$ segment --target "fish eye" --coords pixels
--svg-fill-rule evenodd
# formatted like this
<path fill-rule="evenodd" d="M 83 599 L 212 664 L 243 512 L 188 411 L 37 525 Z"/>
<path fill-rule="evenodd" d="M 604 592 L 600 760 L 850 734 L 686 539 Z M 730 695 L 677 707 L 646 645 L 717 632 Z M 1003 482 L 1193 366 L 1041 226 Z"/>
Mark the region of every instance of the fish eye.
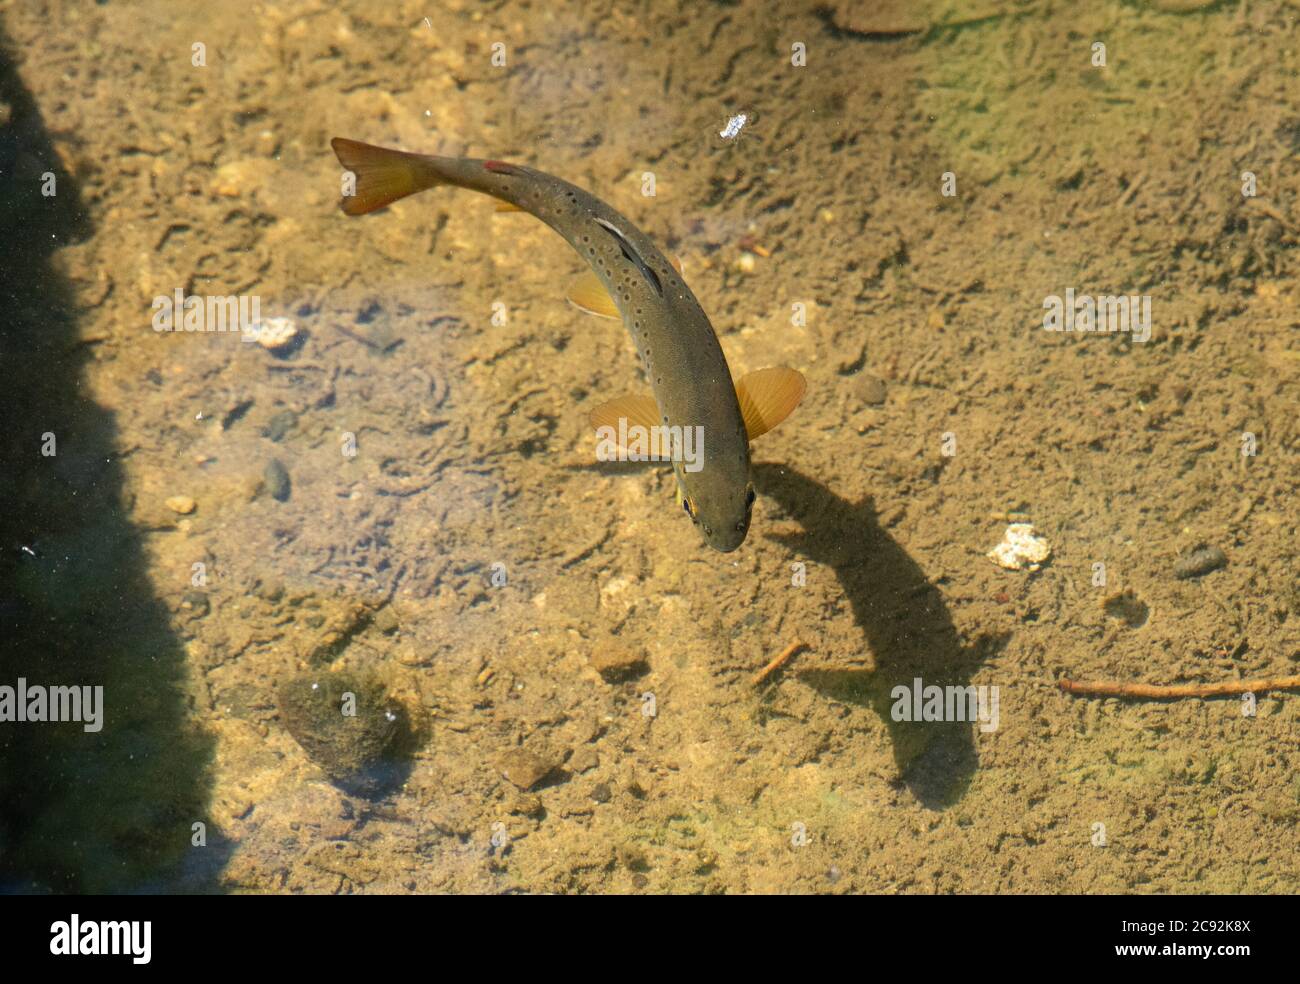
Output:
<path fill-rule="evenodd" d="M 685 513 L 694 520 L 695 516 L 690 501 L 687 499 L 683 498 L 682 503 Z"/>
<path fill-rule="evenodd" d="M 746 490 L 745 503 L 747 508 L 752 506 L 756 498 L 755 490 L 751 487 Z"/>

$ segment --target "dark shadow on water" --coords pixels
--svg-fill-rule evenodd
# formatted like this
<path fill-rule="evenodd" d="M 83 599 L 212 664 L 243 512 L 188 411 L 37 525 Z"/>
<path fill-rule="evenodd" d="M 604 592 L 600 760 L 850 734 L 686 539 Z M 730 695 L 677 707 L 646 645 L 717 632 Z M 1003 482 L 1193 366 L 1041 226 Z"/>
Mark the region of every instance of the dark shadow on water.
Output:
<path fill-rule="evenodd" d="M 79 341 L 74 294 L 52 260 L 58 249 L 93 235 L 75 180 L 63 171 L 36 103 L 15 70 L 11 43 L 0 35 L 0 439 L 0 685 L 103 687 L 103 730 L 88 734 L 79 723 L 0 722 L 0 892 L 111 892 L 208 890 L 229 853 L 207 822 L 207 848 L 191 847 L 193 823 L 206 822 L 211 742 L 192 729 L 183 679 L 185 650 L 171 627 L 170 612 L 146 579 L 141 537 L 123 510 L 118 436 L 112 414 L 84 396 L 83 373 L 94 352 Z M 55 196 L 40 194 L 45 172 L 55 174 Z M 143 308 L 140 330 L 148 329 L 148 309 Z"/>
<path fill-rule="evenodd" d="M 1001 637 L 982 637 L 969 646 L 962 644 L 942 597 L 918 565 L 880 525 L 870 498 L 855 504 L 840 497 L 819 482 L 784 465 L 755 464 L 755 485 L 761 494 L 774 500 L 806 529 L 804 534 L 772 537 L 815 563 L 828 566 L 835 571 L 876 664 L 874 670 L 804 670 L 797 675 L 830 698 L 872 708 L 888 727 L 897 766 L 909 790 L 929 809 L 943 809 L 957 802 L 966 791 L 978 765 L 973 724 L 962 721 L 894 721 L 894 687 L 902 685 L 910 690 L 916 677 L 926 686 L 967 686 L 978 667 L 1006 641 Z"/>

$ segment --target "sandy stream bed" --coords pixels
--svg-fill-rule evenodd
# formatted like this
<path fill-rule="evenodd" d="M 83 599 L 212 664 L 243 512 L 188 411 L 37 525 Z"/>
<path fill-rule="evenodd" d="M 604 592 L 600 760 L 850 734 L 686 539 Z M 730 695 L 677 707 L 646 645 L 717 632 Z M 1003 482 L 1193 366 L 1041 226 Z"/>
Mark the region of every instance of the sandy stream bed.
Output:
<path fill-rule="evenodd" d="M 16 68 L 93 230 L 48 256 L 68 295 L 63 388 L 34 395 L 28 431 L 65 412 L 65 447 L 106 449 L 104 471 L 30 481 L 25 522 L 68 561 L 64 576 L 112 578 L 104 597 L 26 587 L 31 607 L 96 629 L 36 637 L 33 647 L 74 646 L 107 682 L 110 723 L 96 745 L 60 737 L 52 759 L 81 783 L 48 786 L 5 834 L 30 885 L 294 892 L 1030 892 L 1297 892 L 1297 696 L 1261 696 L 1253 718 L 1234 700 L 1133 703 L 1062 696 L 1058 677 L 1202 682 L 1300 672 L 1296 523 L 1300 98 L 1295 4 L 1041 3 L 981 4 L 971 20 L 938 3 L 902 24 L 865 23 L 848 7 L 793 13 L 789 4 L 530 3 L 0 4 Z M 465 192 L 436 190 L 359 221 L 338 214 L 333 134 L 435 153 L 521 160 L 591 188 L 679 256 L 737 374 L 780 363 L 805 372 L 810 392 L 796 416 L 755 446 L 758 499 L 750 540 L 734 555 L 708 553 L 674 503 L 666 470 L 594 467 L 585 412 L 641 385 L 625 331 L 577 313 L 562 296 L 582 262 L 540 223 Z M 380 679 L 409 722 L 401 780 L 374 797 L 335 786 L 284 727 L 275 687 L 300 670 L 366 672 Z M 259 294 L 264 314 L 294 317 L 306 340 L 284 359 L 231 336 L 153 333 L 149 301 L 179 287 L 196 294 Z M 1151 340 L 1044 333 L 1042 300 L 1067 289 L 1152 296 Z M 999 728 L 893 722 L 888 692 L 913 678 L 1000 688 Z M 1042 571 L 1009 572 L 987 560 L 1010 514 L 1024 514 L 1054 548 Z M 1177 559 L 1204 543 L 1224 550 L 1227 565 L 1197 578 L 1174 578 Z M 761 688 L 749 676 L 795 638 L 810 646 Z M 630 679 L 607 683 L 597 664 L 622 651 L 645 661 Z M 526 790 L 502 774 L 521 750 L 545 775 Z M 291 477 L 287 500 L 269 496 L 263 470 L 276 459 Z M 751 119 L 733 142 L 718 131 L 739 111 Z M 130 542 L 129 553 L 89 559 L 104 542 Z M 190 846 L 193 821 L 208 824 L 208 847 Z M 1258 175 L 1259 198 L 1241 196 L 1245 170 Z M 1107 42 L 1107 67 L 1089 64 L 1095 39 Z"/>

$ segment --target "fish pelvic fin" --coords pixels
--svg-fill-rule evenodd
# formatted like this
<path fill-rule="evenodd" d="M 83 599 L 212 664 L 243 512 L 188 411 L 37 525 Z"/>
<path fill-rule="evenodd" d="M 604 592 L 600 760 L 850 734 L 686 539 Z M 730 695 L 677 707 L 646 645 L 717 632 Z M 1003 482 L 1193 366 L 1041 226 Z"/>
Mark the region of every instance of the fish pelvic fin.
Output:
<path fill-rule="evenodd" d="M 736 393 L 749 440 L 753 440 L 774 428 L 793 412 L 806 393 L 806 380 L 798 371 L 784 367 L 771 367 L 746 374 L 736 385 Z"/>
<path fill-rule="evenodd" d="M 568 300 L 577 307 L 587 313 L 603 318 L 620 319 L 621 315 L 615 301 L 594 271 L 588 270 L 573 281 L 567 293 Z M 680 275 L 682 271 L 681 260 L 669 254 L 669 262 Z"/>
<path fill-rule="evenodd" d="M 568 300 L 582 311 L 603 318 L 620 319 L 621 315 L 615 302 L 598 277 L 594 272 L 588 271 L 579 276 L 570 286 L 567 295 Z"/>
<path fill-rule="evenodd" d="M 647 395 L 627 395 L 607 402 L 594 409 L 589 416 L 590 425 L 599 432 L 609 427 L 611 440 L 621 451 L 631 453 L 645 453 L 646 448 L 638 446 L 639 441 L 647 437 L 658 424 L 659 416 L 657 404 L 653 398 Z M 623 444 L 617 437 L 622 434 L 628 434 L 632 447 Z"/>
<path fill-rule="evenodd" d="M 342 211 L 349 215 L 360 215 L 375 211 L 411 194 L 443 183 L 430 159 L 424 156 L 376 146 L 335 136 L 330 143 L 341 165 L 355 176 L 354 194 L 344 196 L 340 204 Z"/>

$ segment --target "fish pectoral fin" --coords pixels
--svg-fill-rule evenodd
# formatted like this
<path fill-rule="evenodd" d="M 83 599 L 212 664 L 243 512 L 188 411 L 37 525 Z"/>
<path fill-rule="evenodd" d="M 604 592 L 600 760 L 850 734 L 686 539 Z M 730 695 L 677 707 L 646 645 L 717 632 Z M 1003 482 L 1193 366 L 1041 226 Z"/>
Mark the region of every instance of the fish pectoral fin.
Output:
<path fill-rule="evenodd" d="M 736 384 L 736 393 L 748 436 L 751 441 L 774 428 L 794 411 L 806 392 L 806 382 L 802 374 L 795 370 L 783 367 L 771 367 L 748 373 Z"/>
<path fill-rule="evenodd" d="M 525 212 L 526 210 L 520 206 L 512 203 L 501 200 L 495 202 L 494 210 L 499 213 L 518 212 Z"/>
<path fill-rule="evenodd" d="M 578 277 L 571 285 L 567 294 L 568 300 L 581 310 L 600 317 L 621 319 L 621 315 L 613 299 L 595 273 L 588 271 Z"/>
<path fill-rule="evenodd" d="M 356 184 L 354 194 L 345 196 L 341 203 L 342 210 L 349 215 L 360 215 L 380 209 L 403 197 L 443 183 L 428 159 L 422 156 L 337 137 L 331 140 L 331 145 L 341 165 L 355 176 Z"/>
<path fill-rule="evenodd" d="M 614 300 L 594 271 L 588 270 L 573 281 L 567 293 L 568 300 L 583 311 L 601 317 L 621 320 L 621 314 Z M 669 262 L 680 275 L 682 269 L 681 261 L 674 256 L 668 255 Z"/>
<path fill-rule="evenodd" d="M 622 451 L 636 453 L 646 453 L 648 449 L 641 447 L 628 447 L 619 439 L 624 436 L 635 438 L 639 436 L 648 437 L 658 422 L 658 407 L 653 397 L 642 395 L 627 395 L 598 406 L 589 415 L 590 424 L 598 431 L 606 427 L 613 430 L 613 439 Z M 641 428 L 640 433 L 631 431 L 635 427 Z M 621 428 L 620 421 L 624 422 Z"/>

